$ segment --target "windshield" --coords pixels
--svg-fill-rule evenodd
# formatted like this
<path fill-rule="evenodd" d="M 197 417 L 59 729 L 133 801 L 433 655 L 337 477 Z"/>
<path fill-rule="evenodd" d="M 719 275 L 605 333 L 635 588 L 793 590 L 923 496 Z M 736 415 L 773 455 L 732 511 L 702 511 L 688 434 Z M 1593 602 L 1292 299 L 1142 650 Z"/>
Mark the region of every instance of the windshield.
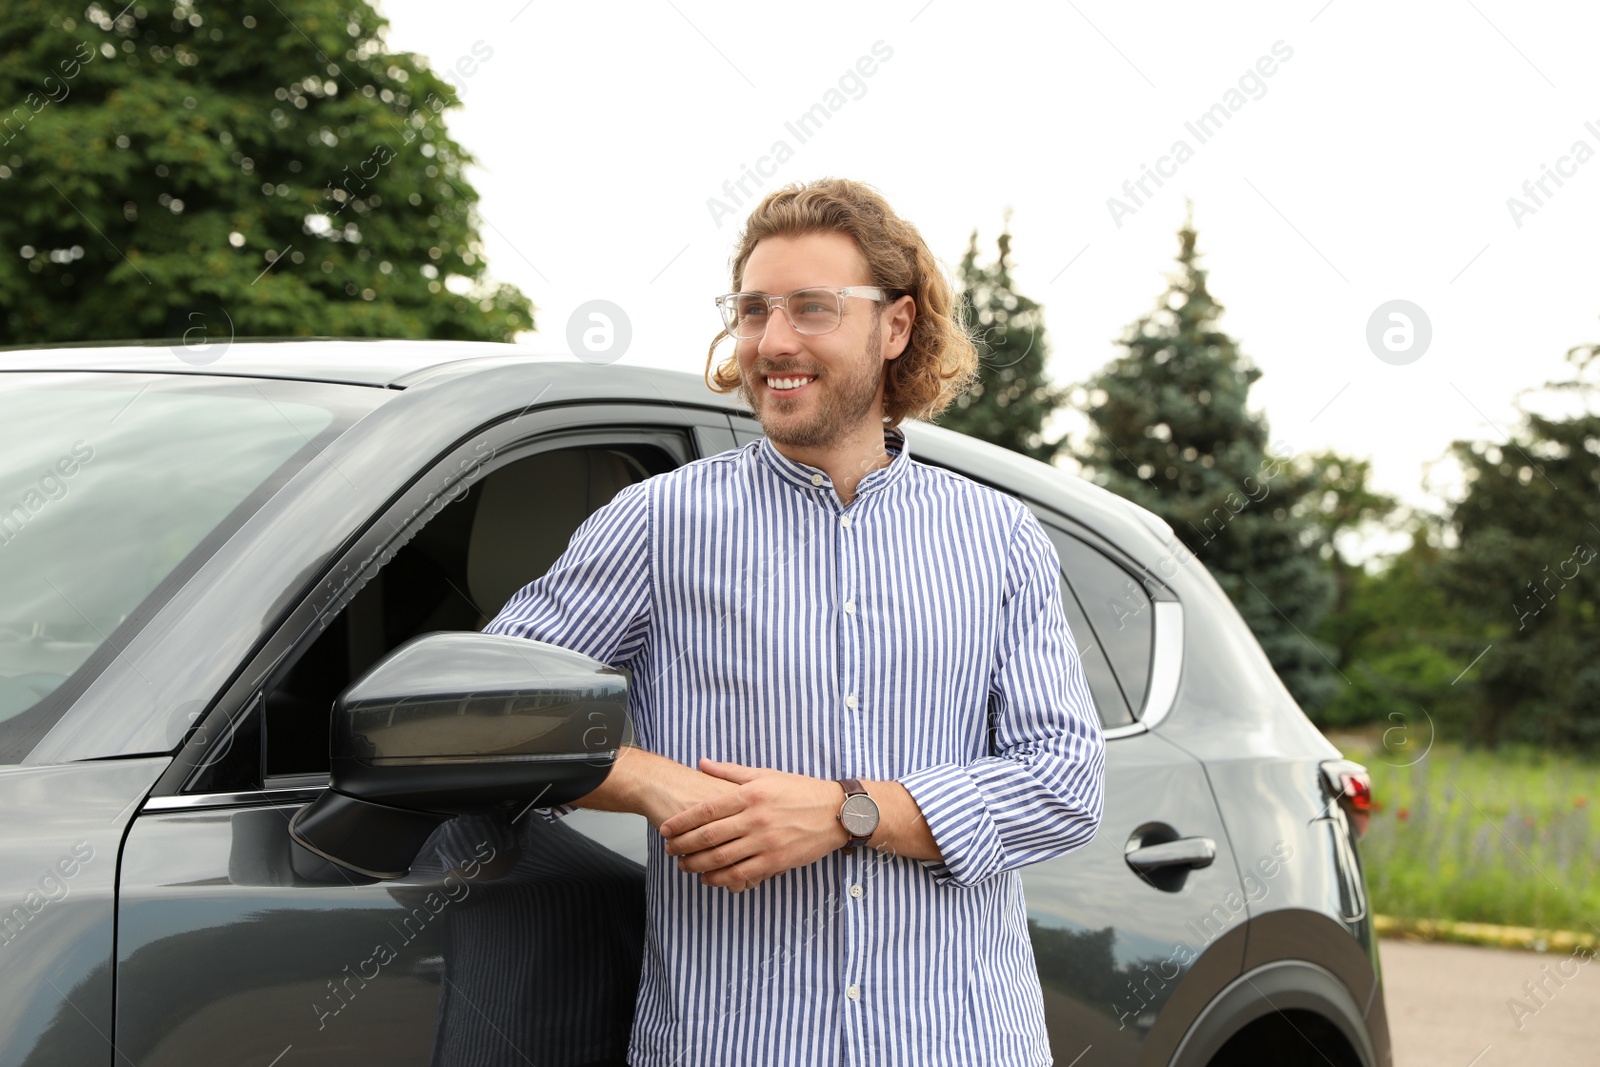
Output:
<path fill-rule="evenodd" d="M 175 375 L 60 373 L 0 373 L 0 764 L 17 762 L 175 588 L 285 480 L 358 416 L 344 401 L 353 394 L 383 392 L 276 380 Z"/>

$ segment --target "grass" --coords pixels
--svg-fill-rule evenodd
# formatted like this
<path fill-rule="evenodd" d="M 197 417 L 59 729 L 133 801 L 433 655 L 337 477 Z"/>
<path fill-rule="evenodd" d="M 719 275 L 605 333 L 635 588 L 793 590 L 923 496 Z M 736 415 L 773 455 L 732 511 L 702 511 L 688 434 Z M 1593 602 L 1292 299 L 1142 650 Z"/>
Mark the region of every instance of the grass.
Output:
<path fill-rule="evenodd" d="M 1435 919 L 1591 932 L 1600 930 L 1600 763 L 1534 749 L 1482 752 L 1437 743 L 1422 757 L 1385 751 L 1378 734 L 1333 737 L 1348 757 L 1366 764 L 1372 777 L 1375 808 L 1361 851 L 1373 912 L 1402 919 Z"/>

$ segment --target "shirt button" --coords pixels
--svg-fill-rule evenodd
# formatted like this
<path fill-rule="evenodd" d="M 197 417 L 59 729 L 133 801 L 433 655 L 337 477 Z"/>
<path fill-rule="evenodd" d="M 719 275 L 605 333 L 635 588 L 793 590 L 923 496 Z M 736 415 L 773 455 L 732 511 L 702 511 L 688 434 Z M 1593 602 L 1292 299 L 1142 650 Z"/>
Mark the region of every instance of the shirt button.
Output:
<path fill-rule="evenodd" d="M 863 887 L 858 884 L 850 886 L 849 893 L 852 898 L 858 899 L 862 897 L 864 893 Z"/>
<path fill-rule="evenodd" d="M 841 527 L 848 529 L 851 525 L 851 517 L 847 515 L 841 517 Z"/>
<path fill-rule="evenodd" d="M 847 600 L 844 605 L 844 610 L 846 614 L 854 615 L 855 608 L 853 600 Z"/>
<path fill-rule="evenodd" d="M 845 698 L 845 703 L 848 708 L 854 709 L 857 705 L 857 699 L 856 695 L 852 693 Z"/>
<path fill-rule="evenodd" d="M 821 486 L 824 481 L 824 476 L 821 474 L 813 474 L 811 477 L 811 481 L 814 486 Z"/>
<path fill-rule="evenodd" d="M 860 995 L 860 991 L 857 985 L 852 984 L 847 988 L 846 993 L 847 998 L 853 1001 L 859 1000 Z"/>

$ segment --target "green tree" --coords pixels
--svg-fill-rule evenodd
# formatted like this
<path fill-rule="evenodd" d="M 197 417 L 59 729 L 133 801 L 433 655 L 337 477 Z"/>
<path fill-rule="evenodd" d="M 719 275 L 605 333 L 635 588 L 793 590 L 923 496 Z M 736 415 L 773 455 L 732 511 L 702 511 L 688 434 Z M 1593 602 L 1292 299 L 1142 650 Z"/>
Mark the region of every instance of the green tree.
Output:
<path fill-rule="evenodd" d="M 1011 276 L 1009 210 L 994 262 L 979 265 L 976 229 L 972 234 L 959 271 L 962 313 L 977 336 L 980 358 L 979 378 L 938 420 L 942 426 L 994 443 L 1049 464 L 1067 444 L 1065 436 L 1046 442 L 1042 427 L 1067 399 L 1070 390 L 1053 384 L 1046 373 L 1049 351 L 1041 305 L 1016 291 Z"/>
<path fill-rule="evenodd" d="M 1326 649 L 1311 636 L 1330 605 L 1334 584 L 1320 550 L 1327 534 L 1306 513 L 1319 471 L 1307 458 L 1269 453 L 1267 420 L 1247 409 L 1249 389 L 1262 374 L 1217 324 L 1224 308 L 1209 294 L 1206 271 L 1199 266 L 1192 215 L 1179 232 L 1179 268 L 1154 310 L 1129 326 L 1121 341 L 1124 351 L 1084 386 L 1085 411 L 1093 430 L 1084 459 L 1086 471 L 1096 482 L 1161 516 L 1215 577 L 1250 626 L 1288 690 L 1310 714 L 1327 703 L 1342 683 Z"/>
<path fill-rule="evenodd" d="M 0 151 L 0 343 L 217 335 L 345 335 L 508 340 L 533 326 L 532 305 L 515 287 L 488 284 L 475 211 L 477 194 L 461 174 L 470 157 L 447 135 L 442 114 L 458 103 L 445 83 L 412 54 L 389 54 L 382 43 L 386 22 L 361 0 L 251 0 L 215 5 L 192 1 L 69 8 L 42 0 L 11 0 L 0 12 Z"/>
<path fill-rule="evenodd" d="M 1572 380 L 1546 385 L 1552 392 L 1576 394 L 1586 410 L 1565 418 L 1524 411 L 1522 422 L 1503 442 L 1455 441 L 1450 448 L 1466 474 L 1466 492 L 1448 515 L 1458 546 L 1438 570 L 1449 612 L 1477 623 L 1485 655 L 1459 687 L 1471 705 L 1475 739 L 1490 744 L 1508 740 L 1600 750 L 1600 465 L 1600 416 L 1591 404 L 1600 385 L 1591 377 L 1600 367 L 1600 346 L 1580 346 L 1567 353 L 1577 372 Z M 1462 656 L 1477 655 L 1478 648 L 1467 648 Z"/>
<path fill-rule="evenodd" d="M 1481 636 L 1482 628 L 1453 609 L 1440 583 L 1440 569 L 1451 556 L 1444 517 L 1423 510 L 1401 509 L 1401 531 L 1410 534 L 1410 545 L 1390 558 L 1340 571 L 1342 605 L 1326 617 L 1317 635 L 1339 648 L 1341 670 L 1350 684 L 1339 686 L 1332 701 L 1319 712 L 1318 722 L 1331 726 L 1382 724 L 1385 750 L 1397 760 L 1407 760 L 1425 751 L 1436 734 L 1460 738 L 1466 726 L 1461 701 L 1467 684 L 1452 685 L 1486 642 Z"/>
<path fill-rule="evenodd" d="M 1392 530 L 1408 516 L 1397 497 L 1371 489 L 1372 468 L 1370 460 L 1349 457 L 1325 449 L 1305 457 L 1315 472 L 1315 490 L 1307 494 L 1295 512 L 1315 524 L 1321 532 L 1319 553 L 1329 566 L 1335 583 L 1332 605 L 1317 635 L 1332 644 L 1338 653 L 1331 658 L 1342 667 L 1350 657 L 1363 622 L 1348 611 L 1363 566 L 1351 561 L 1341 546 L 1384 529 Z"/>

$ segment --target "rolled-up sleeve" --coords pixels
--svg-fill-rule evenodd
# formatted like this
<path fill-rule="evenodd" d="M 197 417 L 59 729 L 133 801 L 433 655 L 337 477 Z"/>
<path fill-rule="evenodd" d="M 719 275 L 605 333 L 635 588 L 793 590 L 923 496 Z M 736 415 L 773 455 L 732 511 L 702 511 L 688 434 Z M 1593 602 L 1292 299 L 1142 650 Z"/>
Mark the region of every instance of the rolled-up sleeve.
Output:
<path fill-rule="evenodd" d="M 992 876 L 1056 857 L 1089 843 L 1101 819 L 1104 789 L 1104 737 L 1061 600 L 1059 556 L 1037 518 L 1024 506 L 1009 542 L 998 643 L 990 678 L 988 705 L 994 740 L 993 754 L 970 762 L 934 765 L 903 776 L 900 781 L 918 805 L 942 854 L 942 861 L 922 861 L 940 884 L 971 886 Z"/>
<path fill-rule="evenodd" d="M 514 593 L 482 633 L 510 635 L 543 642 L 579 653 L 611 666 L 632 670 L 646 652 L 650 633 L 652 597 L 648 482 L 636 482 L 619 491 L 610 502 L 593 512 L 575 531 L 566 549 L 546 573 Z M 532 809 L 551 821 L 574 810 L 573 805 Z"/>

